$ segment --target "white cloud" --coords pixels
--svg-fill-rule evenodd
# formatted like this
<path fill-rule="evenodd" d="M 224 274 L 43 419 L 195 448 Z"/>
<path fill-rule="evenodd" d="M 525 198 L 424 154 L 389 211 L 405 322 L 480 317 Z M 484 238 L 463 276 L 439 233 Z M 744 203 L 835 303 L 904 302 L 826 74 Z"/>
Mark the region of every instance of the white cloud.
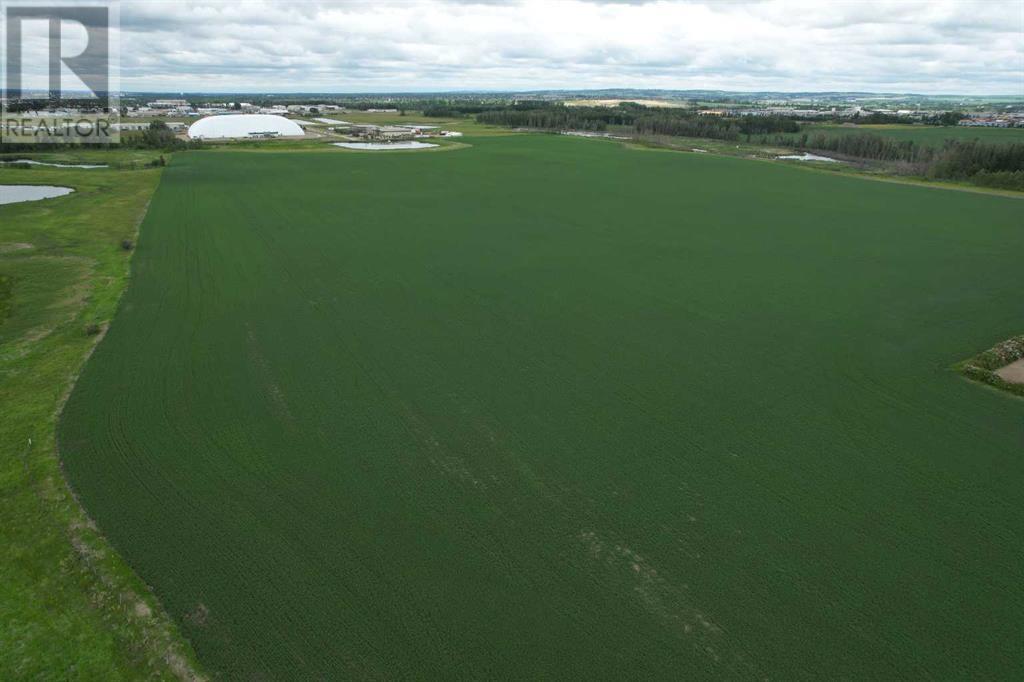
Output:
<path fill-rule="evenodd" d="M 1024 3 L 1019 0 L 970 2 L 799 2 L 792 0 L 753 2 L 585 2 L 570 0 L 475 3 L 453 1 L 324 3 L 287 1 L 177 2 L 126 0 L 121 3 L 122 88 L 135 90 L 330 91 L 340 92 L 619 87 L 760 90 L 856 90 L 980 94 L 1024 94 Z"/>

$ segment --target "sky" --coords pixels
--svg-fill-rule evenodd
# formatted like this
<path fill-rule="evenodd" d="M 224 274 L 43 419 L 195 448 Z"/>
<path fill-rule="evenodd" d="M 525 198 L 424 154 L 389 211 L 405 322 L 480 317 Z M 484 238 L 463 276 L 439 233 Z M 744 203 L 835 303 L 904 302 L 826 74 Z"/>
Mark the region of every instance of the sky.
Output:
<path fill-rule="evenodd" d="M 499 1 L 313 2 L 301 1 L 167 2 L 160 0 L 123 0 L 119 5 L 120 84 L 122 90 L 174 92 L 409 92 L 618 88 L 713 89 L 744 91 L 845 91 L 1024 96 L 1024 0 L 848 1 L 745 0 L 706 2 Z"/>

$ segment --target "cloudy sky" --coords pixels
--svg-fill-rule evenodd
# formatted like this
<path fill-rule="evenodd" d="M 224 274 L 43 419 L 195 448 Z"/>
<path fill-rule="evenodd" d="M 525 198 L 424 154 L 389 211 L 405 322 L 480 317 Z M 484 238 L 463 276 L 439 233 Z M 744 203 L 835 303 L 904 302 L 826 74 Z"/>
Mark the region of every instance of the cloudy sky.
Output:
<path fill-rule="evenodd" d="M 758 90 L 865 90 L 886 92 L 1024 95 L 1024 0 L 806 2 L 794 0 L 675 2 L 490 1 L 324 2 L 286 1 L 178 2 L 123 0 L 120 4 L 121 87 L 126 90 L 272 92 L 307 91 L 352 92 L 634 87 L 643 88 Z"/>

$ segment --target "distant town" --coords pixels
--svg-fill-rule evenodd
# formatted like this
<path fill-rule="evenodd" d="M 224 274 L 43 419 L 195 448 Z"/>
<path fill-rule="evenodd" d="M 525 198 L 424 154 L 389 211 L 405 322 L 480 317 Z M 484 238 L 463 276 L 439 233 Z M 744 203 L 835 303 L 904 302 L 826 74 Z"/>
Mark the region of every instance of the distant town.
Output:
<path fill-rule="evenodd" d="M 164 120 L 171 129 L 184 134 L 189 120 L 214 115 L 256 114 L 302 117 L 343 114 L 350 111 L 403 115 L 406 110 L 428 111 L 433 108 L 469 113 L 506 106 L 515 107 L 525 103 L 563 104 L 567 107 L 614 107 L 628 102 L 651 109 L 666 108 L 685 109 L 693 116 L 778 117 L 792 120 L 915 123 L 1002 128 L 1024 127 L 1024 101 L 1013 98 L 947 97 L 861 93 L 731 93 L 723 91 L 608 90 L 604 91 L 550 91 L 534 93 L 453 93 L 390 95 L 333 95 L 327 94 L 238 96 L 199 94 L 184 94 L 176 97 L 127 93 L 120 95 L 114 128 L 124 132 L 144 130 L 152 120 Z M 39 119 L 78 116 L 97 112 L 86 99 L 74 105 L 50 106 L 41 92 L 36 99 L 30 94 L 13 103 L 1 99 L 6 114 Z M 373 125 L 350 125 L 349 133 L 386 138 L 404 135 L 396 130 L 377 131 Z M 342 129 L 347 125 L 342 121 L 325 121 Z M 307 125 L 326 123 L 318 120 Z"/>

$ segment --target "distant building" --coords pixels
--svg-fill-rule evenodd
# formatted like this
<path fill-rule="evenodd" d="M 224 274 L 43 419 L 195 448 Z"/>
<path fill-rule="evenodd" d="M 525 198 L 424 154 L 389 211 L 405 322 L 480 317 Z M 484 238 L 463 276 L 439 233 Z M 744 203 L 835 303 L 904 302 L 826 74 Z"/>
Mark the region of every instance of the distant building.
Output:
<path fill-rule="evenodd" d="M 183 99 L 161 99 L 148 103 L 148 106 L 155 109 L 169 109 L 185 107 L 189 106 L 188 101 Z"/>
<path fill-rule="evenodd" d="M 389 140 L 410 139 L 414 137 L 415 132 L 408 128 L 393 126 L 383 126 L 376 130 L 375 135 L 378 139 Z"/>
<path fill-rule="evenodd" d="M 193 139 L 234 139 L 284 137 L 301 137 L 305 134 L 301 127 L 293 121 L 280 116 L 255 114 L 236 114 L 234 115 L 216 115 L 201 119 L 190 126 L 188 130 L 188 136 Z"/>
<path fill-rule="evenodd" d="M 349 126 L 352 135 L 372 140 L 384 140 L 388 141 L 399 140 L 412 140 L 419 132 L 415 129 L 410 127 L 392 126 L 380 126 L 365 124 L 353 124 Z"/>
<path fill-rule="evenodd" d="M 966 119 L 961 119 L 958 123 L 959 126 L 1007 128 L 1013 126 L 1013 121 L 1002 118 L 968 118 Z"/>

